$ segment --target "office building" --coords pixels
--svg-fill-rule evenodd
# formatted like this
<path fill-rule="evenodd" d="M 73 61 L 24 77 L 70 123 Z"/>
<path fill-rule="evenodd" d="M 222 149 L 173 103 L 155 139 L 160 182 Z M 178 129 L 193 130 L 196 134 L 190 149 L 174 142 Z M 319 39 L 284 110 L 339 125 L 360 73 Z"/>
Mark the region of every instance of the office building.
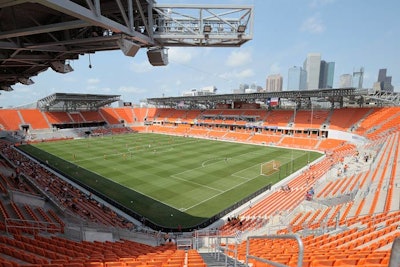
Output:
<path fill-rule="evenodd" d="M 359 89 L 363 88 L 363 83 L 364 69 L 362 66 L 359 70 L 353 71 L 353 80 L 352 87 Z"/>
<path fill-rule="evenodd" d="M 339 88 L 348 88 L 352 87 L 352 80 L 353 76 L 350 74 L 342 74 L 339 78 Z"/>
<path fill-rule="evenodd" d="M 307 90 L 314 90 L 319 88 L 319 79 L 320 73 L 321 59 L 321 55 L 318 53 L 311 53 L 309 54 L 308 54 L 303 66 L 307 73 L 307 83 L 306 81 L 307 86 Z"/>
<path fill-rule="evenodd" d="M 273 74 L 275 75 L 270 75 L 267 77 L 266 84 L 266 91 L 269 92 L 278 92 L 282 91 L 283 78 L 282 77 L 280 74 Z"/>
<path fill-rule="evenodd" d="M 288 81 L 287 90 L 291 91 L 294 90 L 303 90 L 307 89 L 307 73 L 302 67 L 294 66 L 291 68 L 289 68 L 288 75 Z"/>
<path fill-rule="evenodd" d="M 392 92 L 394 91 L 394 88 L 392 84 L 391 85 L 392 78 L 391 76 L 387 76 L 387 69 L 380 69 L 378 75 L 378 79 L 377 84 L 378 82 L 381 91 Z"/>
<path fill-rule="evenodd" d="M 329 89 L 333 88 L 334 73 L 335 63 L 336 62 L 327 62 L 323 60 L 322 60 L 320 64 L 319 87 L 318 85 L 318 88 L 321 89 L 329 88 Z"/>

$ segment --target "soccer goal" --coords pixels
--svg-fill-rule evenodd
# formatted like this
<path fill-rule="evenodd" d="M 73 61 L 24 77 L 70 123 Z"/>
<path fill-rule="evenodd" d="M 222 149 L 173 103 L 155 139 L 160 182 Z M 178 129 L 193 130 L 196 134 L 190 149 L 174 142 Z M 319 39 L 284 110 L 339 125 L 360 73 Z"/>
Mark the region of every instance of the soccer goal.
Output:
<path fill-rule="evenodd" d="M 264 163 L 261 163 L 260 174 L 266 176 L 268 176 L 278 171 L 281 165 L 280 161 L 272 160 Z"/>

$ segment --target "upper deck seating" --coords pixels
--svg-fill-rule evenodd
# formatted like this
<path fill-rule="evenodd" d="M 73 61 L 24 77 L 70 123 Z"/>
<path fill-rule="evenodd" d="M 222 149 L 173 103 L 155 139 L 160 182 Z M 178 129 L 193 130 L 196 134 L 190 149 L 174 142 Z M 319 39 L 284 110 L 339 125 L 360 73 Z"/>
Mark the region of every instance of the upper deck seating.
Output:
<path fill-rule="evenodd" d="M 0 109 L 0 124 L 3 128 L 4 129 L 10 131 L 20 130 L 20 126 L 22 123 L 21 116 L 20 118 L 19 110 L 13 109 Z"/>
<path fill-rule="evenodd" d="M 300 110 L 296 112 L 296 115 L 294 119 L 295 127 L 298 128 L 317 128 L 317 129 L 321 128 L 322 124 L 327 120 L 329 113 L 329 111 L 325 110 Z"/>
<path fill-rule="evenodd" d="M 108 124 L 112 125 L 121 124 L 121 119 L 119 115 L 116 112 L 114 108 L 102 108 L 98 111 L 101 113 L 102 117 L 104 117 Z"/>
<path fill-rule="evenodd" d="M 82 116 L 86 122 L 100 122 L 104 121 L 104 120 L 99 112 L 100 111 L 82 111 L 80 112 Z"/>
<path fill-rule="evenodd" d="M 345 108 L 343 109 L 335 109 L 332 114 L 329 123 L 329 129 L 339 130 L 346 131 L 355 126 L 357 122 L 358 122 L 370 112 L 372 110 L 369 108 Z"/>
<path fill-rule="evenodd" d="M 53 124 L 71 123 L 73 122 L 72 119 L 67 112 L 61 111 L 53 111 L 51 112 L 44 112 L 44 114 L 47 118 L 50 123 Z"/>
<path fill-rule="evenodd" d="M 21 109 L 19 111 L 24 121 L 29 124 L 32 129 L 49 129 L 50 127 L 45 118 L 42 112 L 38 109 Z"/>
<path fill-rule="evenodd" d="M 133 109 L 130 107 L 120 107 L 118 108 L 114 108 L 115 111 L 118 115 L 120 120 L 122 120 L 126 123 L 131 124 L 136 121 L 135 120 Z"/>
<path fill-rule="evenodd" d="M 293 117 L 294 113 L 293 111 L 289 110 L 272 110 L 274 111 L 269 111 L 267 116 L 264 121 L 264 125 L 269 126 L 280 126 L 287 127 Z"/>

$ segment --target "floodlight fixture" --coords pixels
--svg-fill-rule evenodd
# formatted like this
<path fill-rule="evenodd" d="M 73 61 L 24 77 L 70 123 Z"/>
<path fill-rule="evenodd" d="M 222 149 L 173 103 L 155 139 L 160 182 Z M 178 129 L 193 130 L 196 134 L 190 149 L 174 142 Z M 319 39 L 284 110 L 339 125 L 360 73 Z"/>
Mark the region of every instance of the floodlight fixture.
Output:
<path fill-rule="evenodd" d="M 204 24 L 203 31 L 205 33 L 209 33 L 213 30 L 212 29 L 211 25 L 207 24 L 205 26 Z"/>
<path fill-rule="evenodd" d="M 246 25 L 239 25 L 237 29 L 237 32 L 240 33 L 244 33 L 246 29 Z"/>

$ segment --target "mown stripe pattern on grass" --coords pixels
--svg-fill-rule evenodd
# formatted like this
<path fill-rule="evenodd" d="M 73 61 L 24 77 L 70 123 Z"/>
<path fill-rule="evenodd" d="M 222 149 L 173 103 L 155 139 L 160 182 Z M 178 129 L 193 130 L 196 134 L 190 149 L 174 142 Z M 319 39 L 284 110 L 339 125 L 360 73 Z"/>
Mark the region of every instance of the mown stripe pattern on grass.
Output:
<path fill-rule="evenodd" d="M 249 195 L 258 189 L 270 183 L 275 183 L 289 174 L 307 164 L 308 160 L 313 160 L 319 157 L 319 153 L 273 147 L 252 145 L 193 138 L 172 136 L 157 134 L 126 134 L 128 135 L 111 136 L 35 144 L 35 147 L 45 151 L 61 159 L 67 161 L 59 165 L 65 165 L 69 162 L 75 164 L 68 170 L 74 178 L 88 183 L 97 190 L 108 195 L 120 203 L 128 206 L 156 223 L 163 225 L 175 226 L 178 219 L 181 226 L 190 226 L 205 220 Z M 272 160 L 278 160 L 285 166 L 284 173 L 277 173 L 268 177 L 260 176 L 260 164 Z M 95 173 L 104 178 L 96 178 L 96 184 L 90 179 L 85 171 L 84 175 L 72 170 L 77 167 Z M 174 220 L 166 217 L 174 214 Z M 42 160 L 48 160 L 44 154 Z M 106 179 L 101 183 L 97 179 Z M 293 165 L 290 159 L 294 159 Z M 131 201 L 135 204 L 130 205 Z"/>

